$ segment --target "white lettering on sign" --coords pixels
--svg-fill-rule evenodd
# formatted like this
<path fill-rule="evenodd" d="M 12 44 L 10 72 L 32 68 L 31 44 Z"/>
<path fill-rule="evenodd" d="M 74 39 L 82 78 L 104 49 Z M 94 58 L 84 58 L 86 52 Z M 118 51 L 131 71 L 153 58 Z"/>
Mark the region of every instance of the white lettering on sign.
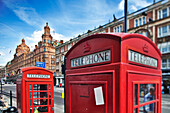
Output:
<path fill-rule="evenodd" d="M 130 50 L 128 50 L 128 60 L 134 62 L 146 65 L 154 67 L 157 67 L 158 66 L 158 62 L 157 59 L 150 57 L 147 56 L 137 52 Z"/>
<path fill-rule="evenodd" d="M 27 78 L 50 78 L 50 75 L 43 75 L 31 74 L 27 74 Z"/>
<path fill-rule="evenodd" d="M 111 51 L 110 50 L 106 50 L 104 51 L 103 51 L 96 53 L 84 56 L 77 58 L 71 60 L 71 67 L 75 67 L 80 66 L 91 64 L 99 63 L 109 61 L 111 60 Z"/>

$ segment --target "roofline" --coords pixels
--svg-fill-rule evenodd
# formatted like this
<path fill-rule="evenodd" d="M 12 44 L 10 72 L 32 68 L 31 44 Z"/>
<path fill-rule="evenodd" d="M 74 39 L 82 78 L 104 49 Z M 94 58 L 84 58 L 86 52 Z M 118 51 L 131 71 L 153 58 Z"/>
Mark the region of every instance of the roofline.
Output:
<path fill-rule="evenodd" d="M 129 16 L 143 10 L 154 5 L 159 3 L 163 1 L 167 1 L 165 0 L 161 0 L 159 1 L 147 6 L 137 10 L 138 11 L 133 12 L 129 14 L 128 15 L 128 19 L 129 17 Z M 64 46 L 64 45 L 68 43 L 64 43 L 58 46 L 56 46 L 56 50 L 57 49 Z M 110 22 L 100 26 L 102 26 L 102 28 L 112 23 L 113 22 L 115 21 L 113 21 Z M 119 18 L 114 22 L 118 23 L 116 22 L 119 21 L 122 22 L 119 20 L 124 19 L 124 16 L 123 16 Z M 75 39 L 79 38 L 80 37 L 76 37 L 72 39 L 75 41 Z M 97 28 L 92 30 L 91 31 L 91 32 L 97 29 L 99 28 Z M 87 34 L 86 32 L 85 34 Z M 83 33 L 82 35 L 84 35 Z M 122 20 L 122 21 L 123 21 L 124 20 Z M 89 36 L 90 36 L 90 35 L 89 34 Z M 86 37 L 87 37 L 87 36 L 86 35 Z"/>
<path fill-rule="evenodd" d="M 149 43 L 154 47 L 160 56 L 161 58 L 162 55 L 158 48 L 157 47 L 149 38 L 139 34 L 135 33 L 129 34 L 131 33 L 102 33 L 100 34 L 94 34 L 82 39 L 77 43 L 67 52 L 65 56 L 67 57 L 74 48 L 82 42 L 86 41 L 87 40 L 91 40 L 89 39 L 96 38 L 98 36 L 105 35 L 110 36 L 114 36 L 121 39 L 121 42 L 125 40 L 129 39 L 133 37 L 137 37 L 147 41 Z"/>
<path fill-rule="evenodd" d="M 25 68 L 21 68 L 16 71 L 18 72 L 20 70 L 23 72 L 30 70 L 44 70 L 50 72 L 52 75 L 53 73 L 53 72 L 47 69 L 39 67 L 23 67 Z"/>

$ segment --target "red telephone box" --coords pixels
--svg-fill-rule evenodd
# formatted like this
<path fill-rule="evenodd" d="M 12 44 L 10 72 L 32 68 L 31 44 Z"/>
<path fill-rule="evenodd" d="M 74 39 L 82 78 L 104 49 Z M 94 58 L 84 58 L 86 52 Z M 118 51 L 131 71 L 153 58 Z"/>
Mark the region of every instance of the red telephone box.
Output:
<path fill-rule="evenodd" d="M 130 34 L 122 33 L 120 34 L 98 34 L 89 36 L 81 40 L 77 43 L 70 49 L 66 55 L 66 73 L 65 77 L 66 93 L 66 113 L 143 113 L 147 112 L 156 113 L 161 113 L 161 80 L 162 80 L 160 63 L 161 65 L 161 54 L 155 44 L 148 38 L 142 35 L 136 34 Z"/>
<path fill-rule="evenodd" d="M 39 112 L 40 113 L 54 113 L 54 94 L 53 77 L 53 73 L 50 71 L 46 69 L 37 67 L 28 67 L 26 68 L 22 68 L 18 70 L 17 74 L 17 109 L 19 113 L 34 113 L 37 109 Z"/>

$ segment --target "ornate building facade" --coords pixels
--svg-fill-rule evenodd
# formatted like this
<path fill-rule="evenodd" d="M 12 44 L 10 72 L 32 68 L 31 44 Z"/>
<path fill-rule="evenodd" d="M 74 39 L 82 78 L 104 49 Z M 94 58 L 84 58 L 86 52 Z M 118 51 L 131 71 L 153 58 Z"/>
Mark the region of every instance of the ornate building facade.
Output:
<path fill-rule="evenodd" d="M 162 54 L 162 59 L 163 79 L 164 84 L 165 88 L 168 84 L 170 87 L 170 0 L 162 0 L 160 1 L 151 5 L 138 10 L 138 11 L 128 14 L 127 25 L 127 29 L 128 33 L 138 33 L 146 36 L 152 40 L 158 47 Z M 81 39 L 93 34 L 100 33 L 119 33 L 124 32 L 124 17 L 122 17 L 118 19 L 114 18 L 114 20 L 108 23 L 92 30 L 87 30 L 87 33 L 80 35 L 75 38 L 60 45 L 56 47 L 56 78 L 58 79 L 57 83 L 64 83 L 63 80 L 64 76 L 61 72 L 61 66 L 63 63 L 64 56 L 71 47 L 77 42 Z"/>
<path fill-rule="evenodd" d="M 44 28 L 44 34 L 42 36 L 42 41 L 38 42 L 38 45 L 35 45 L 35 49 L 31 52 L 29 47 L 26 44 L 25 40 L 23 38 L 21 44 L 17 46 L 16 51 L 15 55 L 14 53 L 14 58 L 9 62 L 8 62 L 6 66 L 7 72 L 7 74 L 11 76 L 11 75 L 15 75 L 18 69 L 24 67 L 36 66 L 36 63 L 39 62 L 45 62 L 45 68 L 51 70 L 49 71 L 55 72 L 56 70 L 56 66 L 55 61 L 56 63 L 55 51 L 55 47 L 57 43 L 57 42 L 53 40 L 53 38 L 50 33 L 50 29 L 48 25 L 48 23 L 46 23 L 46 26 Z"/>

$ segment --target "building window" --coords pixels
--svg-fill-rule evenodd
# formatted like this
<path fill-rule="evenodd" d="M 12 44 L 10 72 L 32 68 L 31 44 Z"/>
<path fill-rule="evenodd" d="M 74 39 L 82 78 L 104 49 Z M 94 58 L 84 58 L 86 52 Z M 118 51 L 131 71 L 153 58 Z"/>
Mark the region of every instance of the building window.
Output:
<path fill-rule="evenodd" d="M 51 66 L 51 69 L 54 70 L 55 69 L 54 66 Z"/>
<path fill-rule="evenodd" d="M 61 52 L 64 52 L 64 47 L 62 47 L 61 50 Z"/>
<path fill-rule="evenodd" d="M 59 69 L 59 65 L 56 65 L 56 69 Z"/>
<path fill-rule="evenodd" d="M 142 21 L 140 17 L 139 19 L 139 26 L 143 25 L 142 24 Z"/>
<path fill-rule="evenodd" d="M 159 10 L 158 17 L 159 15 L 159 19 L 161 19 L 161 10 Z"/>
<path fill-rule="evenodd" d="M 134 27 L 138 27 L 138 19 L 136 19 L 135 21 L 136 25 L 135 23 L 136 26 Z"/>
<path fill-rule="evenodd" d="M 168 52 L 170 52 L 170 42 L 168 42 Z"/>
<path fill-rule="evenodd" d="M 46 50 L 46 48 L 44 48 L 44 53 Z"/>
<path fill-rule="evenodd" d="M 72 44 L 69 44 L 68 47 L 68 51 L 72 46 Z"/>
<path fill-rule="evenodd" d="M 167 35 L 167 26 L 163 26 L 162 29 L 162 35 L 165 36 Z"/>
<path fill-rule="evenodd" d="M 168 68 L 170 68 L 170 59 L 168 59 Z"/>
<path fill-rule="evenodd" d="M 159 32 L 158 37 L 161 37 L 161 27 L 158 28 L 158 34 Z"/>
<path fill-rule="evenodd" d="M 46 63 L 48 63 L 48 60 L 46 60 Z"/>
<path fill-rule="evenodd" d="M 52 59 L 51 63 L 54 64 L 54 61 Z"/>
<path fill-rule="evenodd" d="M 116 32 L 116 28 L 115 26 L 114 32 Z"/>
<path fill-rule="evenodd" d="M 120 32 L 122 32 L 122 25 L 120 25 Z"/>
<path fill-rule="evenodd" d="M 47 38 L 47 43 L 49 43 L 49 40 Z"/>
<path fill-rule="evenodd" d="M 44 40 L 44 44 L 46 42 L 45 38 Z"/>
<path fill-rule="evenodd" d="M 162 53 L 166 53 L 167 51 L 167 43 L 163 43 L 162 46 Z"/>
<path fill-rule="evenodd" d="M 59 49 L 57 49 L 56 52 L 56 54 L 59 54 Z"/>
<path fill-rule="evenodd" d="M 117 32 L 119 32 L 119 25 L 117 28 Z"/>
<path fill-rule="evenodd" d="M 170 6 L 169 8 L 169 17 L 170 15 Z"/>
<path fill-rule="evenodd" d="M 164 18 L 168 17 L 167 16 L 167 8 L 166 8 L 162 10 L 163 13 L 162 16 Z"/>
<path fill-rule="evenodd" d="M 46 66 L 46 69 L 48 69 L 48 66 Z"/>
<path fill-rule="evenodd" d="M 51 58 L 55 58 L 55 56 L 53 55 L 51 55 Z"/>
<path fill-rule="evenodd" d="M 167 66 L 167 59 L 162 59 L 162 68 L 166 68 Z"/>
<path fill-rule="evenodd" d="M 57 62 L 59 62 L 59 58 L 57 56 L 56 61 Z"/>
<path fill-rule="evenodd" d="M 48 49 L 47 47 L 47 51 L 48 53 Z"/>
<path fill-rule="evenodd" d="M 147 18 L 143 17 L 143 24 L 147 23 L 145 21 L 145 19 Z"/>

